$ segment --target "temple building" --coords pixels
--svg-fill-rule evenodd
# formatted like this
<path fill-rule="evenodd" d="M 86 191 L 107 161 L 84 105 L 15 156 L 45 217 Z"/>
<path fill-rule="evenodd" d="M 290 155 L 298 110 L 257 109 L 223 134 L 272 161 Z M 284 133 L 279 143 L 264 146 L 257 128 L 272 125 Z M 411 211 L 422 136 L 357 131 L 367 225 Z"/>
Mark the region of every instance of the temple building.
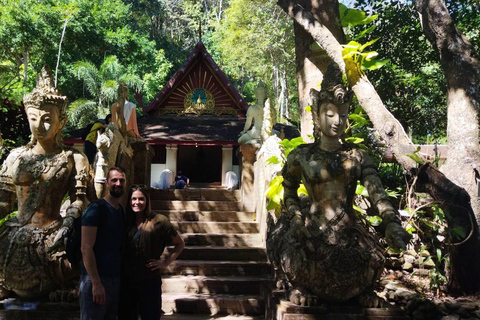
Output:
<path fill-rule="evenodd" d="M 180 68 L 150 103 L 143 108 L 146 115 L 137 119 L 140 135 L 147 140 L 155 152 L 151 169 L 151 181 L 157 181 L 163 169 L 168 169 L 175 173 L 179 169 L 194 183 L 223 184 L 226 172 L 231 171 L 238 173 L 238 159 L 236 155 L 238 134 L 242 130 L 248 105 L 212 58 L 200 40 L 190 55 Z"/>
<path fill-rule="evenodd" d="M 173 76 L 158 93 L 153 100 L 143 107 L 144 115 L 137 118 L 138 131 L 141 137 L 145 139 L 154 152 L 151 165 L 151 182 L 157 182 L 165 169 L 171 170 L 174 174 L 179 170 L 190 179 L 190 183 L 225 186 L 226 172 L 233 171 L 239 176 L 241 156 L 238 151 L 238 140 L 239 134 L 244 128 L 248 104 L 214 61 L 200 39 L 191 54 Z M 287 137 L 292 137 L 293 128 L 285 125 L 275 124 L 275 130 L 284 131 Z M 79 144 L 78 139 L 68 139 L 67 143 Z"/>

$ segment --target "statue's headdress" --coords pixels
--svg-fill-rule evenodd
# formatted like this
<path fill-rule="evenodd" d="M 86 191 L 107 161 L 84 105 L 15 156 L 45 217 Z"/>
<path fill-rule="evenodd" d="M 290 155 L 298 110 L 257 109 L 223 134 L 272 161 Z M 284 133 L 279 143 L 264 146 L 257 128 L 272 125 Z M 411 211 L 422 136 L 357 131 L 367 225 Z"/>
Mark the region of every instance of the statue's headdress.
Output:
<path fill-rule="evenodd" d="M 267 89 L 266 85 L 260 80 L 255 90 L 255 98 L 258 99 L 258 95 L 261 94 L 262 94 L 264 99 L 267 99 L 268 96 Z"/>
<path fill-rule="evenodd" d="M 40 76 L 37 79 L 37 84 L 31 94 L 25 95 L 23 101 L 26 112 L 28 108 L 41 108 L 45 105 L 51 105 L 57 108 L 60 123 L 60 127 L 56 137 L 58 145 L 63 145 L 62 130 L 66 124 L 67 120 L 67 115 L 66 111 L 68 100 L 66 96 L 62 96 L 55 87 L 50 70 L 47 66 L 42 68 Z M 27 146 L 32 148 L 36 141 L 32 134 L 32 139 Z"/>
<path fill-rule="evenodd" d="M 318 118 L 321 105 L 329 102 L 339 106 L 347 103 L 350 104 L 353 96 L 353 91 L 346 88 L 344 85 L 342 77 L 342 73 L 339 67 L 336 63 L 330 63 L 325 74 L 322 82 L 320 91 L 313 89 L 310 90 L 310 95 L 312 102 L 311 106 L 313 121 L 314 119 L 314 135 L 317 139 L 320 135 L 320 129 L 318 126 Z"/>
<path fill-rule="evenodd" d="M 54 106 L 58 108 L 60 121 L 66 118 L 66 109 L 68 102 L 67 96 L 62 96 L 55 87 L 48 67 L 43 67 L 40 75 L 37 79 L 37 84 L 31 94 L 25 95 L 23 101 L 26 109 L 31 107 L 36 108 L 40 108 L 44 105 L 49 104 Z"/>

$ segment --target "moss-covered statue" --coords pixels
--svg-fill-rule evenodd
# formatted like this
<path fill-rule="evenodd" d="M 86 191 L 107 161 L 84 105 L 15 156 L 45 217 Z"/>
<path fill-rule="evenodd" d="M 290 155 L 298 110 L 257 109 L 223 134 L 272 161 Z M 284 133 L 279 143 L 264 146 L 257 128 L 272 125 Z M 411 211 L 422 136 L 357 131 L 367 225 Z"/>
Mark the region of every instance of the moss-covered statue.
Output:
<path fill-rule="evenodd" d="M 25 109 L 32 135 L 31 141 L 25 146 L 13 150 L 3 164 L 0 173 L 0 220 L 12 212 L 16 199 L 18 206 L 18 213 L 0 226 L 0 299 L 7 296 L 12 292 L 22 297 L 40 296 L 60 287 L 74 275 L 65 255 L 63 242 L 66 231 L 71 227 L 74 217 L 80 215 L 85 206 L 85 194 L 89 169 L 88 161 L 85 155 L 62 144 L 62 131 L 67 121 L 66 109 L 67 105 L 67 98 L 60 95 L 54 87 L 50 76 L 44 68 L 36 86 L 31 94 L 24 96 Z M 71 202 L 64 218 L 60 215 L 62 201 L 67 193 Z"/>
<path fill-rule="evenodd" d="M 275 225 L 270 228 L 267 239 L 267 251 L 280 279 L 286 280 L 289 284 L 289 297 L 292 302 L 304 305 L 314 304 L 320 301 L 344 301 L 357 297 L 365 304 L 372 303 L 372 291 L 374 283 L 381 275 L 384 263 L 383 250 L 376 236 L 368 231 L 357 218 L 352 207 L 358 180 L 367 188 L 372 203 L 376 206 L 383 221 L 381 227 L 390 246 L 403 249 L 411 236 L 402 228 L 396 212 L 383 188 L 375 167 L 367 152 L 352 145 L 344 143 L 340 140 L 346 125 L 349 107 L 353 93 L 345 88 L 342 81 L 342 74 L 336 65 L 332 64 L 325 75 L 320 92 L 311 89 L 315 142 L 300 146 L 291 152 L 283 169 L 284 184 L 284 201 L 286 208 Z M 309 195 L 306 205 L 297 195 L 297 189 L 302 181 Z"/>

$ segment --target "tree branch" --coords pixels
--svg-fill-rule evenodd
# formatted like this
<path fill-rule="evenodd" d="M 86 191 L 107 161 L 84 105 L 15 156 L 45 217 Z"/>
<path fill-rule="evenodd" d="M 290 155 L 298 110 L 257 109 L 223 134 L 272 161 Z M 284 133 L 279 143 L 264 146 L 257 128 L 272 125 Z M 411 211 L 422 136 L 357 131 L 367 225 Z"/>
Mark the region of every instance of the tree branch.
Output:
<path fill-rule="evenodd" d="M 277 4 L 291 17 L 309 33 L 318 44 L 318 45 L 324 49 L 332 60 L 337 63 L 346 77 L 360 104 L 368 115 L 374 126 L 379 132 L 382 137 L 387 143 L 396 159 L 406 171 L 411 172 L 416 166 L 415 161 L 406 155 L 414 152 L 415 147 L 398 120 L 388 111 L 375 89 L 366 76 L 360 73 L 356 64 L 351 60 L 344 61 L 342 52 L 343 48 L 333 35 L 330 30 L 294 0 L 278 0 Z"/>

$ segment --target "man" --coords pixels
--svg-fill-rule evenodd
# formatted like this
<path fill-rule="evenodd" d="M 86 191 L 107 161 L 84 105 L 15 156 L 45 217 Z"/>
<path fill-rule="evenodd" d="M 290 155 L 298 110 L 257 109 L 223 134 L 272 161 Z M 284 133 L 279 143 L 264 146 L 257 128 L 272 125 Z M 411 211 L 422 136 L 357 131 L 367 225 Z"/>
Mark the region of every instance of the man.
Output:
<path fill-rule="evenodd" d="M 188 188 L 189 184 L 189 179 L 185 176 L 182 173 L 182 171 L 178 171 L 176 176 L 175 179 L 175 189 L 183 189 L 187 186 Z"/>
<path fill-rule="evenodd" d="M 114 167 L 109 170 L 105 184 L 108 192 L 105 197 L 91 204 L 82 215 L 81 247 L 82 255 L 82 273 L 80 281 L 80 307 L 82 320 L 105 319 L 116 319 L 117 315 L 120 286 L 121 256 L 121 249 L 125 226 L 123 209 L 120 205 L 120 200 L 125 190 L 126 179 L 124 168 Z"/>

